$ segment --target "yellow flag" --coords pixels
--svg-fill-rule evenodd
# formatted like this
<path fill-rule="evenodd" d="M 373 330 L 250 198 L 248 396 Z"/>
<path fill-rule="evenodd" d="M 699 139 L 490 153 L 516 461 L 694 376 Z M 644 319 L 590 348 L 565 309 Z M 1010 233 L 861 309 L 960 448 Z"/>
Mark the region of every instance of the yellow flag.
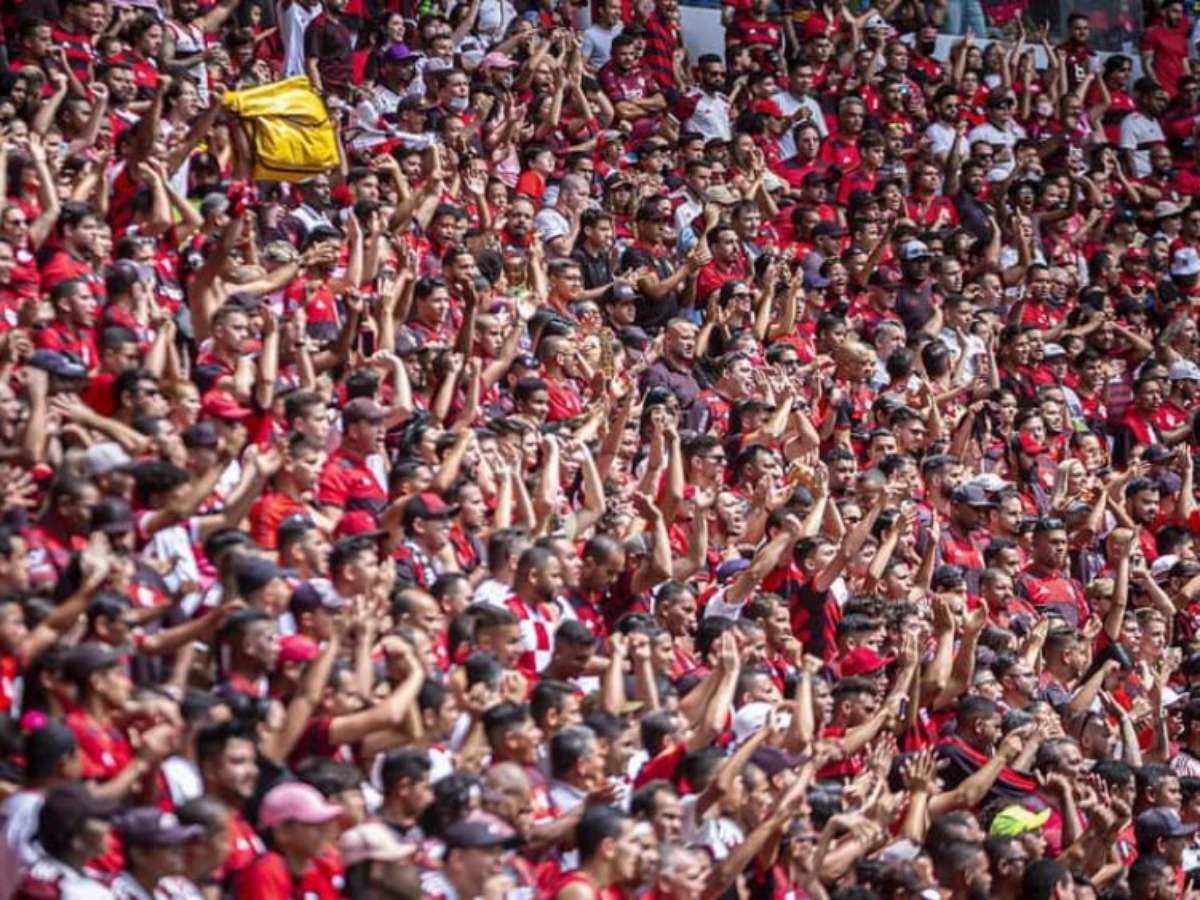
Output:
<path fill-rule="evenodd" d="M 227 91 L 224 97 L 225 105 L 239 116 L 254 151 L 254 179 L 297 182 L 337 167 L 340 162 L 337 140 L 325 106 L 305 75 L 239 91 Z"/>

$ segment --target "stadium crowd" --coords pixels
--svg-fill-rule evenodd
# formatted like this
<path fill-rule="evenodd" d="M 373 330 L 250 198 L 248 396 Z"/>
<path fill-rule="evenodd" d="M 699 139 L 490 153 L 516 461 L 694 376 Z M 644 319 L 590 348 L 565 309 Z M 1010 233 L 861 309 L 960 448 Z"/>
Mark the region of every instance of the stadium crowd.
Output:
<path fill-rule="evenodd" d="M 1200 447 L 1200 78 L 1196 3 L 1115 3 L 1105 20 L 1023 0 L 722 0 L 723 53 L 688 53 L 677 1 L 383 0 L 3 0 L 0 98 L 0 900 L 544 900 L 1200 898 L 1200 519 L 1193 452 Z M 303 143 L 271 146 L 271 111 L 234 101 L 248 89 L 280 90 L 298 75 L 323 97 L 341 164 L 313 174 Z M 266 152 L 294 156 L 292 170 L 263 169 Z"/>

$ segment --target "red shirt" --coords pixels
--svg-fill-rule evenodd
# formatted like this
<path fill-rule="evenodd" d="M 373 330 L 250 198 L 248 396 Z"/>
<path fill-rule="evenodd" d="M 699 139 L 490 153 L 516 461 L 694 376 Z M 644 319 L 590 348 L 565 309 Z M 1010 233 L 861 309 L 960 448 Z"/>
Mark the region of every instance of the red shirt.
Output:
<path fill-rule="evenodd" d="M 235 893 L 236 900 L 337 900 L 341 895 L 344 868 L 339 859 L 331 854 L 312 857 L 298 879 L 291 873 L 283 856 L 277 852 L 271 851 L 259 857 L 247 867 L 239 879 Z"/>
<path fill-rule="evenodd" d="M 857 144 L 857 138 L 833 134 L 828 137 L 822 145 L 819 154 L 819 158 L 826 167 L 836 165 L 844 171 L 847 171 L 858 166 L 860 162 L 860 156 Z"/>
<path fill-rule="evenodd" d="M 66 280 L 74 278 L 84 278 L 90 281 L 94 274 L 93 264 L 74 256 L 67 250 L 59 249 L 52 254 L 40 268 L 41 274 L 41 285 L 43 292 L 49 292 L 58 284 Z"/>
<path fill-rule="evenodd" d="M 229 834 L 229 854 L 223 867 L 214 874 L 218 882 L 224 880 L 228 875 L 239 873 L 265 852 L 266 848 L 258 834 L 239 811 L 233 810 L 230 815 Z"/>
<path fill-rule="evenodd" d="M 737 264 L 725 268 L 714 259 L 703 266 L 697 275 L 696 298 L 698 303 L 703 303 L 711 293 L 721 289 L 726 283 L 745 279 L 745 272 Z"/>
<path fill-rule="evenodd" d="M 373 473 L 366 465 L 364 458 L 343 446 L 331 454 L 318 482 L 317 499 L 319 504 L 339 507 L 344 510 L 365 509 L 378 514 L 387 506 L 388 497 Z"/>
<path fill-rule="evenodd" d="M 582 414 L 583 410 L 583 403 L 578 391 L 571 380 L 556 381 L 548 377 L 543 377 L 547 387 L 549 406 L 547 417 L 547 421 L 554 422 L 572 419 Z"/>
<path fill-rule="evenodd" d="M 39 349 L 45 349 L 63 353 L 70 353 L 82 362 L 90 372 L 99 366 L 99 352 L 97 338 L 94 330 L 90 328 L 82 328 L 73 333 L 64 325 L 58 322 L 54 322 L 35 332 L 34 345 Z"/>
<path fill-rule="evenodd" d="M 1082 627 L 1090 615 L 1081 584 L 1073 579 L 1059 573 L 1045 572 L 1033 565 L 1020 578 L 1016 586 L 1018 593 L 1040 611 L 1044 612 L 1048 607 L 1060 613 L 1068 623 L 1076 627 Z"/>
<path fill-rule="evenodd" d="M 277 532 L 279 525 L 291 515 L 309 512 L 310 508 L 305 504 L 282 492 L 271 492 L 263 495 L 253 505 L 250 512 L 251 535 L 255 542 L 264 549 L 273 550 L 278 546 Z"/>
<path fill-rule="evenodd" d="M 1183 61 L 1188 57 L 1188 40 L 1187 21 L 1185 18 L 1179 28 L 1173 29 L 1161 25 L 1148 28 L 1143 34 L 1140 47 L 1143 52 L 1148 51 L 1153 53 L 1153 73 L 1159 83 L 1170 96 L 1175 96 L 1178 92 L 1178 82 L 1183 73 Z"/>

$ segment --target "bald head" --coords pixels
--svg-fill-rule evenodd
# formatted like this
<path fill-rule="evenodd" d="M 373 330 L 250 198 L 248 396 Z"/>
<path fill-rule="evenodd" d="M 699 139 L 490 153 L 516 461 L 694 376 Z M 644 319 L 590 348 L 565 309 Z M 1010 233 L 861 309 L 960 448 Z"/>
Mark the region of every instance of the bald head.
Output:
<path fill-rule="evenodd" d="M 512 762 L 502 762 L 494 765 L 486 771 L 483 779 L 485 788 L 498 792 L 510 791 L 521 792 L 529 790 L 529 780 L 524 770 L 519 764 Z"/>

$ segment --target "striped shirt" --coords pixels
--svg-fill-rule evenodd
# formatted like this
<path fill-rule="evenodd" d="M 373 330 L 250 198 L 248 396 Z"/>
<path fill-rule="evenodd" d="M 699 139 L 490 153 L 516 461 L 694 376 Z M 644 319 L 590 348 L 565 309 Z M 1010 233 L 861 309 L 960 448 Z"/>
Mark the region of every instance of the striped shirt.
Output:
<path fill-rule="evenodd" d="M 645 48 L 641 61 L 642 68 L 662 91 L 677 88 L 673 60 L 674 53 L 680 47 L 679 30 L 677 25 L 669 24 L 662 19 L 658 12 L 653 12 L 644 23 L 646 31 Z"/>

